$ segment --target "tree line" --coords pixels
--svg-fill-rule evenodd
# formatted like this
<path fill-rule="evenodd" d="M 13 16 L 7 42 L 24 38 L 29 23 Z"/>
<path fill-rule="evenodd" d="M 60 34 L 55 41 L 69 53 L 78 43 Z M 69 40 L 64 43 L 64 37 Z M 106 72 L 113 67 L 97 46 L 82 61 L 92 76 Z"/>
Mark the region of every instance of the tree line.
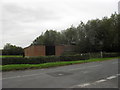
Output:
<path fill-rule="evenodd" d="M 106 17 L 103 17 L 100 21 L 100 19 L 89 20 L 87 23 L 83 23 L 81 20 L 80 24 L 76 27 L 75 27 L 72 25 L 71 27 L 64 30 L 62 30 L 59 32 L 55 30 L 48 30 L 44 33 L 43 33 L 32 42 L 31 45 L 65 45 L 76 45 L 77 47 L 76 52 L 80 53 L 97 52 L 101 51 L 108 52 L 119 52 L 120 40 L 119 35 L 120 37 L 120 14 L 115 14 L 117 13 L 113 14 L 112 14 L 110 18 Z M 24 53 L 24 51 L 22 47 L 17 47 L 19 46 L 12 45 L 8 43 L 8 44 L 5 45 L 2 51 L 2 54 L 5 55 L 23 55 Z"/>
<path fill-rule="evenodd" d="M 71 27 L 66 29 L 67 30 L 61 30 L 63 31 L 59 32 L 55 30 L 48 30 L 44 33 L 43 33 L 32 42 L 31 45 L 55 45 L 59 44 L 68 45 L 75 45 L 77 46 L 77 50 L 76 51 L 80 53 L 95 52 L 103 51 L 108 52 L 118 52 L 120 44 L 119 43 L 120 39 L 118 38 L 120 34 L 119 35 L 120 25 L 120 14 L 115 14 L 117 13 L 113 14 L 112 14 L 110 18 L 106 17 L 103 17 L 100 21 L 100 19 L 89 20 L 87 23 L 83 23 L 81 20 L 80 24 L 76 27 L 72 26 Z"/>
<path fill-rule="evenodd" d="M 24 49 L 21 47 L 14 45 L 9 44 L 11 43 L 7 43 L 2 50 L 2 55 L 24 55 Z"/>

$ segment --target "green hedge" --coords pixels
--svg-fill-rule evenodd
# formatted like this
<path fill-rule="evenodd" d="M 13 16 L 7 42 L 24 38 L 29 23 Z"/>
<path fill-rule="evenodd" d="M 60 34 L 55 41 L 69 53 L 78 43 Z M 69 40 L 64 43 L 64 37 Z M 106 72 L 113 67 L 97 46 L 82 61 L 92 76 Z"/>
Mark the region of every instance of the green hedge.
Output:
<path fill-rule="evenodd" d="M 85 53 L 90 55 L 88 56 L 91 58 L 100 58 L 103 57 L 101 58 L 112 57 L 116 57 L 120 56 L 119 53 L 114 53 L 102 52 L 102 54 L 101 56 L 101 52 L 96 52 L 98 53 Z"/>
<path fill-rule="evenodd" d="M 55 56 L 44 57 L 40 56 L 42 57 L 34 57 L 28 58 L 18 57 L 20 58 L 16 57 L 18 58 L 14 57 L 10 57 L 2 58 L 2 65 L 15 64 L 38 64 L 50 62 L 56 62 L 60 61 L 59 57 Z"/>
<path fill-rule="evenodd" d="M 90 58 L 101 58 L 101 54 L 97 52 L 98 53 L 88 53 Z"/>
<path fill-rule="evenodd" d="M 27 58 L 25 57 L 26 58 L 22 57 L 6 57 L 2 58 L 2 65 L 17 64 L 39 64 L 51 62 L 55 62 L 66 61 L 73 61 L 82 60 L 86 60 L 90 58 L 100 58 L 101 57 L 100 53 L 87 53 L 85 54 L 81 54 L 71 55 L 57 56 L 48 56 L 34 57 Z M 103 53 L 103 57 L 115 57 L 119 56 L 118 53 Z"/>
<path fill-rule="evenodd" d="M 76 55 L 72 55 L 60 56 L 60 61 L 70 61 L 83 60 L 89 59 L 89 55 L 87 54 L 78 54 Z"/>
<path fill-rule="evenodd" d="M 2 65 L 15 64 L 38 64 L 52 62 L 68 61 L 83 60 L 88 59 L 88 56 L 84 57 L 86 56 L 76 55 L 73 55 L 69 56 L 48 56 L 34 57 L 27 58 L 17 57 L 18 58 L 14 57 L 10 57 L 2 58 Z"/>
<path fill-rule="evenodd" d="M 120 54 L 118 53 L 103 53 L 103 57 L 116 57 L 120 56 Z"/>

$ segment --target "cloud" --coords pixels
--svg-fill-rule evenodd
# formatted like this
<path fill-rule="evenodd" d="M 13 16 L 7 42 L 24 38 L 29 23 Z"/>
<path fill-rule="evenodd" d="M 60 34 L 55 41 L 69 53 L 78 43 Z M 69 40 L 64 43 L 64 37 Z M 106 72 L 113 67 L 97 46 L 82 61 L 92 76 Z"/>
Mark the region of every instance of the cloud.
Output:
<path fill-rule="evenodd" d="M 22 7 L 18 5 L 12 4 L 7 4 L 3 5 L 2 19 L 2 23 L 3 37 L 3 43 L 10 42 L 14 44 L 21 45 L 21 43 L 22 43 L 28 40 L 29 41 L 33 40 L 32 38 L 36 37 L 35 35 L 39 33 L 40 35 L 41 30 L 39 30 L 41 26 L 42 23 L 51 20 L 51 21 L 60 19 L 61 18 L 55 15 L 57 14 L 55 14 L 51 11 L 47 10 L 44 8 L 42 8 L 38 6 L 39 7 L 32 9 L 34 8 L 28 8 Z M 25 37 L 28 36 L 28 39 L 25 40 L 24 36 Z"/>
<path fill-rule="evenodd" d="M 9 5 L 4 5 L 3 8 L 3 12 L 4 10 L 3 14 L 3 18 L 5 19 L 9 19 L 13 21 L 29 22 L 36 21 L 50 20 L 51 19 L 52 20 L 60 18 L 59 17 L 54 15 L 56 14 L 48 9 L 43 8 L 38 6 L 37 8 L 26 8 L 18 6 L 13 4 L 14 5 L 10 4 L 7 4 Z"/>
<path fill-rule="evenodd" d="M 77 26 L 80 22 L 80 21 L 84 21 L 85 22 L 88 20 L 97 18 L 101 18 L 104 16 L 109 16 L 116 11 L 117 11 L 117 0 L 116 1 L 114 0 L 2 0 L 2 19 L 0 19 L 2 21 L 0 21 L 2 26 L 3 40 L 2 46 L 0 46 L 1 49 L 5 43 L 9 43 L 17 45 L 24 47 L 29 45 L 33 40 L 43 32 L 48 29 L 61 30 L 63 30 L 67 28 L 71 25 Z"/>

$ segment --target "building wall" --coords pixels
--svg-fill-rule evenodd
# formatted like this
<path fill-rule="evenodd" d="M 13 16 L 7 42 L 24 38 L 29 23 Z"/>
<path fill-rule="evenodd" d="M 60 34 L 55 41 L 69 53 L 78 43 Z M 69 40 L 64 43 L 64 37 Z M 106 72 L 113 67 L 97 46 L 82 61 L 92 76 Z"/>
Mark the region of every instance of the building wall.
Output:
<path fill-rule="evenodd" d="M 71 45 L 64 45 L 64 51 L 67 52 L 71 52 L 75 51 L 75 47 L 77 46 Z"/>
<path fill-rule="evenodd" d="M 31 46 L 24 49 L 25 55 L 26 57 L 39 56 L 45 56 L 45 46 L 41 45 L 39 46 Z"/>
<path fill-rule="evenodd" d="M 24 49 L 25 55 L 27 57 L 40 56 L 46 56 L 46 46 L 42 45 L 37 45 L 39 46 L 30 46 Z M 56 45 L 55 48 L 55 54 L 56 56 L 60 56 L 63 52 L 69 52 L 74 51 L 74 47 L 76 46 L 70 45 Z"/>
<path fill-rule="evenodd" d="M 56 56 L 60 56 L 64 51 L 65 47 L 62 45 L 58 45 L 60 46 L 55 46 L 55 54 Z"/>
<path fill-rule="evenodd" d="M 62 53 L 67 52 L 71 52 L 75 51 L 75 46 L 73 45 L 57 45 L 59 46 L 55 46 L 55 53 L 56 51 L 55 55 L 58 56 L 60 56 Z"/>

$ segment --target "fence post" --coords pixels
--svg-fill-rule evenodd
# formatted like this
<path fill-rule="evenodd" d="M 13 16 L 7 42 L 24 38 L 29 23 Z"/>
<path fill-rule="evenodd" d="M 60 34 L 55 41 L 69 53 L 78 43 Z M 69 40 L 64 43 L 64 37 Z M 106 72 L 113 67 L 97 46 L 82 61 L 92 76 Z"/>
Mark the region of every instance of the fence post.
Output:
<path fill-rule="evenodd" d="M 89 57 L 91 60 L 91 55 L 89 51 Z"/>
<path fill-rule="evenodd" d="M 101 50 L 100 55 L 101 53 L 101 58 L 103 58 L 103 52 Z"/>

